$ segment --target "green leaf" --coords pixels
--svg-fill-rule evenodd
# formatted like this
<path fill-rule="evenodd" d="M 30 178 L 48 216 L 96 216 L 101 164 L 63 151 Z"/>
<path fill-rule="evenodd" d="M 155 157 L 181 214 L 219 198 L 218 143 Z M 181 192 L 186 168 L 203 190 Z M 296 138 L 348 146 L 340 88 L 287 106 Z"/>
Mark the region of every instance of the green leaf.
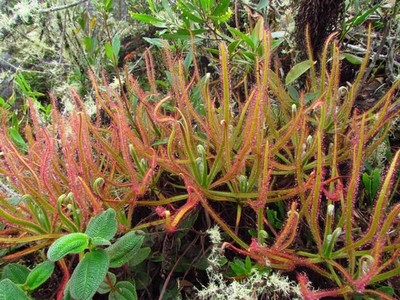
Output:
<path fill-rule="evenodd" d="M 176 17 L 177 17 L 173 11 L 172 11 L 170 2 L 167 0 L 162 0 L 162 5 L 163 9 L 168 15 L 171 20 L 176 19 Z"/>
<path fill-rule="evenodd" d="M 79 17 L 77 21 L 79 25 L 81 30 L 85 30 L 88 19 L 88 16 L 83 13 L 82 13 L 80 17 Z"/>
<path fill-rule="evenodd" d="M 175 31 L 173 32 L 175 33 L 163 33 L 162 36 L 163 39 L 172 40 L 178 40 L 176 39 L 185 40 L 191 40 L 192 36 L 196 37 L 208 31 L 204 29 L 187 30 L 189 29 L 180 29 Z"/>
<path fill-rule="evenodd" d="M 277 38 L 279 39 L 274 39 L 271 45 L 271 50 L 274 50 L 280 46 L 284 41 L 284 39 L 282 38 Z"/>
<path fill-rule="evenodd" d="M 193 55 L 192 51 L 189 51 L 185 58 L 184 63 L 185 70 L 187 70 L 187 72 L 192 64 L 193 60 Z"/>
<path fill-rule="evenodd" d="M 163 48 L 164 46 L 163 42 L 162 44 L 162 39 L 158 38 L 150 38 L 144 37 L 143 39 L 152 45 L 154 45 L 160 48 Z"/>
<path fill-rule="evenodd" d="M 35 203 L 35 202 L 32 197 L 32 199 L 31 204 L 32 202 L 32 207 L 33 213 L 37 221 L 39 222 L 40 226 L 46 230 L 46 232 L 50 232 L 51 231 L 51 227 L 50 222 L 47 215 L 45 211 L 39 204 Z"/>
<path fill-rule="evenodd" d="M 122 282 L 118 282 L 115 286 L 115 290 L 111 292 L 109 296 L 109 300 L 137 300 L 137 294 L 135 285 L 133 283 L 126 281 L 120 281 Z"/>
<path fill-rule="evenodd" d="M 87 234 L 81 233 L 71 233 L 60 238 L 55 241 L 50 247 L 47 253 L 47 256 L 50 261 L 57 261 L 59 260 L 68 254 L 72 254 L 79 253 L 85 250 L 88 246 L 89 242 L 89 238 Z"/>
<path fill-rule="evenodd" d="M 234 36 L 238 37 L 247 44 L 250 48 L 254 50 L 255 46 L 255 45 L 252 39 L 248 36 L 235 28 L 231 27 L 228 27 L 228 29 L 231 33 Z"/>
<path fill-rule="evenodd" d="M 104 3 L 105 11 L 109 13 L 113 10 L 113 0 L 105 0 Z"/>
<path fill-rule="evenodd" d="M 361 25 L 375 10 L 379 8 L 380 5 L 378 4 L 374 6 L 367 10 L 362 14 L 351 19 L 351 26 L 353 27 Z"/>
<path fill-rule="evenodd" d="M 101 283 L 98 289 L 97 288 L 97 293 L 102 294 L 106 294 L 110 292 L 112 287 L 115 285 L 117 278 L 116 280 L 116 275 L 110 272 L 106 273 L 111 281 L 112 286 L 111 287 L 107 279 L 107 275 Z"/>
<path fill-rule="evenodd" d="M 297 102 L 299 101 L 300 97 L 300 95 L 296 88 L 293 86 L 288 86 L 287 89 L 289 94 L 291 98 Z"/>
<path fill-rule="evenodd" d="M 85 47 L 88 53 L 93 53 L 97 47 L 97 38 L 95 37 L 91 37 L 86 36 L 83 40 Z"/>
<path fill-rule="evenodd" d="M 28 146 L 25 141 L 20 134 L 17 128 L 13 127 L 9 128 L 9 133 L 11 138 L 13 142 L 19 149 L 24 151 L 27 152 L 28 150 Z"/>
<path fill-rule="evenodd" d="M 50 115 L 52 108 L 53 107 L 52 104 L 50 104 L 42 108 L 43 112 L 48 116 Z"/>
<path fill-rule="evenodd" d="M 257 6 L 256 10 L 260 10 L 263 9 L 269 5 L 270 1 L 268 0 L 260 0 Z"/>
<path fill-rule="evenodd" d="M 381 291 L 390 296 L 394 296 L 395 295 L 395 291 L 392 287 L 388 286 L 382 286 L 376 289 L 380 291 Z"/>
<path fill-rule="evenodd" d="M 9 279 L 16 284 L 24 284 L 30 272 L 30 271 L 27 267 L 17 264 L 13 263 L 5 266 L 2 271 L 2 279 Z"/>
<path fill-rule="evenodd" d="M 252 269 L 252 265 L 251 260 L 249 256 L 246 256 L 245 261 L 245 268 L 247 273 L 250 273 Z"/>
<path fill-rule="evenodd" d="M 114 268 L 116 267 L 120 267 L 134 257 L 140 248 L 142 244 L 144 239 L 144 235 L 138 235 L 136 232 L 132 231 L 126 234 L 117 240 L 114 244 L 107 248 L 105 250 L 108 255 L 110 259 L 110 267 Z"/>
<path fill-rule="evenodd" d="M 366 192 L 371 198 L 371 181 L 370 176 L 366 173 L 364 172 L 362 175 L 362 180 L 365 187 Z"/>
<path fill-rule="evenodd" d="M 224 15 L 229 7 L 230 1 L 228 0 L 217 1 L 218 4 L 213 11 L 211 15 L 214 16 L 219 16 Z"/>
<path fill-rule="evenodd" d="M 112 41 L 112 43 L 113 53 L 116 59 L 117 58 L 119 57 L 119 54 L 121 46 L 121 42 L 119 36 L 115 35 Z"/>
<path fill-rule="evenodd" d="M 5 108 L 6 105 L 6 101 L 4 100 L 5 99 L 0 96 L 0 107 Z"/>
<path fill-rule="evenodd" d="M 348 53 L 344 53 L 342 54 L 345 59 L 349 62 L 354 65 L 361 65 L 363 61 L 363 58 L 361 58 L 355 55 Z"/>
<path fill-rule="evenodd" d="M 200 0 L 199 3 L 200 1 L 200 6 L 201 8 L 204 12 L 208 12 L 210 9 L 212 2 L 212 0 Z"/>
<path fill-rule="evenodd" d="M 14 283 L 9 279 L 5 279 L 1 281 L 0 282 L 0 299 L 3 300 L 14 300 L 18 299 L 19 300 L 30 300 L 26 294 Z"/>
<path fill-rule="evenodd" d="M 170 33 L 163 34 L 162 37 L 163 39 L 170 40 L 190 40 L 191 38 L 190 34 L 187 30 L 187 32 L 182 32 L 178 33 L 178 32 L 170 34 Z"/>
<path fill-rule="evenodd" d="M 131 17 L 139 21 L 159 27 L 165 28 L 166 26 L 165 22 L 162 20 L 146 14 L 130 13 Z"/>
<path fill-rule="evenodd" d="M 249 51 L 243 51 L 242 53 L 245 59 L 244 59 L 239 61 L 243 63 L 244 64 L 248 64 L 250 60 L 251 64 L 253 61 L 254 63 L 255 58 L 255 54 Z M 245 60 L 247 59 L 246 58 L 250 59 L 249 60 Z"/>
<path fill-rule="evenodd" d="M 308 70 L 311 68 L 312 64 L 309 59 L 299 63 L 294 66 L 288 73 L 285 80 L 285 85 L 289 85 L 290 84 L 296 80 Z"/>
<path fill-rule="evenodd" d="M 276 226 L 277 212 L 275 210 L 271 209 L 267 209 L 266 215 L 267 215 L 268 222 L 274 227 L 276 227 Z"/>
<path fill-rule="evenodd" d="M 100 246 L 110 246 L 111 244 L 112 243 L 108 240 L 100 237 L 95 237 L 91 239 L 90 240 L 90 244 L 95 247 Z"/>
<path fill-rule="evenodd" d="M 70 291 L 72 298 L 86 300 L 91 298 L 95 294 L 101 283 L 104 279 L 107 273 L 109 266 L 109 259 L 107 253 L 102 249 L 96 249 L 92 251 L 87 253 L 86 253 L 75 269 L 70 279 Z"/>
<path fill-rule="evenodd" d="M 228 47 L 228 51 L 231 56 L 232 56 L 233 53 L 236 49 L 240 43 L 242 41 L 238 40 L 235 40 L 235 41 L 229 44 Z"/>
<path fill-rule="evenodd" d="M 118 225 L 117 226 L 116 214 L 115 209 L 110 208 L 105 211 L 91 219 L 89 223 L 85 232 L 88 236 L 92 238 L 97 237 L 103 238 L 109 241 L 116 234 Z"/>
<path fill-rule="evenodd" d="M 178 0 L 176 4 L 177 4 L 177 6 L 181 11 L 184 17 L 188 18 L 190 20 L 199 24 L 202 24 L 206 22 L 206 21 L 201 18 L 198 14 L 194 6 L 189 2 L 184 1 L 180 1 Z"/>
<path fill-rule="evenodd" d="M 114 60 L 114 54 L 112 45 L 110 43 L 106 43 L 105 46 L 105 53 L 108 58 L 113 62 Z"/>
<path fill-rule="evenodd" d="M 242 260 L 235 258 L 233 262 L 230 265 L 231 268 L 234 272 L 236 276 L 246 275 L 246 270 L 244 262 Z"/>
<path fill-rule="evenodd" d="M 25 286 L 26 285 L 28 289 L 29 290 L 34 290 L 37 288 L 49 279 L 52 274 L 54 270 L 55 266 L 54 262 L 50 261 L 44 261 L 44 262 L 38 265 L 31 271 L 26 280 Z"/>
<path fill-rule="evenodd" d="M 328 235 L 324 238 L 323 249 L 323 253 L 326 258 L 331 258 L 332 256 L 332 252 L 338 238 L 341 234 L 342 232 L 341 228 L 336 228 L 333 233 Z"/>
<path fill-rule="evenodd" d="M 137 290 L 141 290 L 145 289 L 151 285 L 151 283 L 155 283 L 154 282 L 148 271 L 144 267 L 139 270 L 136 270 L 135 268 L 135 280 L 136 288 Z"/>
<path fill-rule="evenodd" d="M 380 173 L 379 169 L 374 169 L 371 174 L 371 199 L 374 199 L 377 193 L 380 186 L 381 181 L 380 178 Z"/>
<path fill-rule="evenodd" d="M 151 248 L 149 247 L 143 247 L 145 248 L 140 248 L 131 260 L 129 260 L 129 266 L 132 267 L 139 265 L 142 262 L 148 257 L 151 252 Z"/>
<path fill-rule="evenodd" d="M 218 23 L 223 23 L 228 21 L 232 15 L 233 14 L 232 10 L 228 9 L 225 13 L 218 16 L 210 16 L 211 19 Z"/>
<path fill-rule="evenodd" d="M 147 3 L 149 8 L 151 12 L 155 13 L 157 12 L 155 7 L 154 2 L 153 0 L 147 0 Z"/>
<path fill-rule="evenodd" d="M 189 11 L 185 11 L 184 16 L 185 16 L 190 20 L 195 22 L 201 24 L 205 23 L 205 19 L 204 21 L 203 19 L 199 17 L 194 14 L 190 13 Z"/>
<path fill-rule="evenodd" d="M 305 97 L 306 103 L 309 103 L 315 100 L 316 100 L 320 93 L 319 91 L 315 91 L 317 92 L 307 93 L 306 92 Z"/>
<path fill-rule="evenodd" d="M 359 14 L 360 8 L 360 0 L 353 0 L 352 2 L 355 14 Z M 350 4 L 351 3 L 347 4 L 350 5 Z"/>

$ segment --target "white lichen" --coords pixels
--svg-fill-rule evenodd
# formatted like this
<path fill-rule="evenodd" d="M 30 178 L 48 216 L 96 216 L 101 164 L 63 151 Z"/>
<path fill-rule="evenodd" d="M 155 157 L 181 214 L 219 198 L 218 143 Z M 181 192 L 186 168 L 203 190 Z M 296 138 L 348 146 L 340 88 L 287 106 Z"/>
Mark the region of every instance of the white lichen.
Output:
<path fill-rule="evenodd" d="M 216 224 L 215 226 L 207 230 L 207 232 L 211 241 L 212 244 L 217 245 L 215 244 L 220 244 L 222 241 L 222 239 L 219 227 Z"/>
<path fill-rule="evenodd" d="M 37 0 L 22 0 L 18 2 L 11 8 L 8 3 L 2 3 L 5 1 L 0 1 L 0 6 L 8 7 L 10 14 L 0 13 L 0 36 L 3 30 L 8 31 L 12 29 L 20 18 L 25 23 L 29 22 L 29 20 L 36 12 L 39 7 L 39 4 Z"/>
<path fill-rule="evenodd" d="M 222 256 L 220 246 L 222 239 L 218 226 L 215 226 L 207 231 L 211 241 L 214 245 L 208 258 L 209 265 L 206 270 L 209 281 L 207 285 L 197 290 L 197 295 L 196 299 L 211 300 L 248 300 L 257 299 L 261 296 L 279 296 L 288 299 L 302 299 L 300 291 L 296 282 L 291 281 L 286 277 L 277 272 L 270 271 L 270 272 L 261 271 L 256 268 L 253 268 L 250 275 L 242 280 L 229 280 L 224 277 L 220 264 L 224 257 Z"/>
<path fill-rule="evenodd" d="M 85 108 L 89 117 L 91 117 L 95 115 L 97 111 L 96 103 L 91 95 L 88 95 L 84 97 L 84 102 Z"/>
<path fill-rule="evenodd" d="M 35 13 L 39 6 L 39 4 L 37 0 L 21 0 L 23 1 L 17 3 L 13 8 L 15 15 L 22 19 L 24 22 L 28 22 L 30 17 Z"/>
<path fill-rule="evenodd" d="M 381 176 L 383 176 L 386 168 L 387 162 L 387 153 L 389 145 L 386 141 L 384 141 L 380 144 L 379 144 L 375 151 L 368 157 L 368 163 L 375 168 L 379 169 L 380 171 Z M 380 137 L 377 137 L 373 140 L 375 140 Z"/>

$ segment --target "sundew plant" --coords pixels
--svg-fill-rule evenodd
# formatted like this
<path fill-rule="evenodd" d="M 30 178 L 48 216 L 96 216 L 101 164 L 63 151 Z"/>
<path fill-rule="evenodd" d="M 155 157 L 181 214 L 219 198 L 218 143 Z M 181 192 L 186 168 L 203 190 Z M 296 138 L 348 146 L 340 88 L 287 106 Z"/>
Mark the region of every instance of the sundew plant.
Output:
<path fill-rule="evenodd" d="M 112 36 L 107 23 L 113 10 L 112 1 L 103 0 L 97 7 L 102 14 L 107 37 L 103 41 L 106 66 L 104 73 L 90 67 L 85 75 L 90 81 L 90 90 L 83 95 L 71 88 L 67 96 L 73 105 L 64 103 L 54 94 L 50 94 L 48 110 L 42 110 L 35 99 L 27 99 L 25 116 L 12 129 L 16 116 L 8 107 L 0 106 L 0 222 L 1 265 L 0 298 L 16 294 L 26 298 L 89 299 L 105 293 L 111 299 L 176 299 L 180 297 L 200 299 L 250 299 L 277 297 L 284 299 L 319 299 L 336 297 L 346 299 L 397 299 L 396 283 L 400 272 L 398 257 L 400 252 L 399 227 L 399 171 L 400 151 L 393 136 L 400 112 L 398 92 L 400 81 L 395 81 L 369 106 L 360 107 L 358 103 L 370 66 L 373 49 L 372 23 L 367 27 L 364 57 L 358 60 L 358 68 L 353 81 L 345 86 L 341 82 L 344 56 L 336 32 L 328 36 L 317 58 L 307 33 L 305 60 L 295 65 L 283 76 L 277 60 L 279 42 L 253 11 L 253 27 L 247 34 L 232 30 L 240 40 L 215 39 L 209 62 L 217 74 L 205 72 L 195 43 L 183 45 L 159 38 L 162 50 L 146 49 L 140 59 L 145 67 L 137 74 L 119 65 L 121 41 L 117 35 Z M 210 0 L 179 3 L 196 9 L 185 24 L 196 21 L 196 31 L 187 40 L 196 38 L 198 24 L 227 9 Z M 136 18 L 157 23 L 149 14 L 135 13 Z M 86 50 L 89 66 L 98 56 Z M 240 72 L 240 60 L 247 56 L 245 72 Z M 372 160 L 380 155 L 379 169 Z M 250 41 L 255 47 L 250 53 L 248 48 Z M 216 36 L 224 36 L 211 26 Z"/>

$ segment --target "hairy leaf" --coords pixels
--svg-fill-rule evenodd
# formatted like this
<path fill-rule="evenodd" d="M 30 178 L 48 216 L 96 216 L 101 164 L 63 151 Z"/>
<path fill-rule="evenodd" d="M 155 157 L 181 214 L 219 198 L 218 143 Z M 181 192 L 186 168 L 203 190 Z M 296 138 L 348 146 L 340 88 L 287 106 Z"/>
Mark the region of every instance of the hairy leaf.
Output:
<path fill-rule="evenodd" d="M 142 262 L 148 257 L 151 252 L 151 248 L 149 247 L 142 247 L 144 248 L 140 248 L 131 260 L 129 260 L 129 266 L 132 267 L 138 265 Z"/>
<path fill-rule="evenodd" d="M 14 283 L 9 279 L 5 279 L 1 281 L 0 282 L 0 299 L 3 300 L 16 300 L 14 299 L 23 300 L 29 300 L 29 299 L 25 293 Z"/>
<path fill-rule="evenodd" d="M 120 267 L 134 257 L 137 253 L 141 246 L 143 242 L 144 236 L 142 235 L 138 235 L 133 231 L 126 234 L 117 240 L 114 244 L 109 247 L 105 249 L 110 259 L 110 267 Z"/>
<path fill-rule="evenodd" d="M 13 263 L 5 266 L 2 271 L 2 279 L 9 279 L 16 284 L 21 284 L 25 283 L 26 279 L 28 276 L 30 272 L 30 270 L 26 267 L 22 265 Z"/>
<path fill-rule="evenodd" d="M 109 298 L 111 300 L 135 300 L 139 299 L 137 297 L 136 288 L 134 284 L 130 282 L 126 281 L 121 281 L 116 284 L 115 289 L 115 290 L 110 293 Z"/>
<path fill-rule="evenodd" d="M 98 237 L 109 240 L 114 236 L 117 230 L 117 226 L 116 213 L 114 209 L 109 208 L 109 209 L 94 217 L 89 223 L 85 232 L 90 238 Z"/>
<path fill-rule="evenodd" d="M 87 253 L 84 257 L 79 263 L 73 273 L 70 280 L 70 292 L 72 297 L 78 299 L 86 300 L 87 299 L 91 299 L 96 292 L 105 277 L 109 267 L 109 259 L 107 253 L 102 249 L 96 249 L 91 252 Z"/>
<path fill-rule="evenodd" d="M 108 240 L 100 237 L 95 237 L 91 239 L 90 242 L 91 245 L 96 247 L 99 246 L 110 246 L 111 244 L 112 243 Z"/>
<path fill-rule="evenodd" d="M 107 273 L 108 277 L 106 276 L 102 282 L 97 290 L 97 293 L 102 294 L 106 294 L 110 292 L 113 285 L 114 286 L 116 283 L 116 275 L 110 272 Z M 111 282 L 112 286 L 110 286 L 109 279 Z"/>
<path fill-rule="evenodd" d="M 70 254 L 74 254 L 79 253 L 86 249 L 89 243 L 89 238 L 87 234 L 81 233 L 71 233 L 60 238 L 53 243 L 50 247 L 48 251 L 47 256 L 50 261 L 57 261 L 64 257 L 65 255 Z"/>
<path fill-rule="evenodd" d="M 26 280 L 26 285 L 29 290 L 33 290 L 37 288 L 49 279 L 52 274 L 54 270 L 55 266 L 54 262 L 50 261 L 46 261 L 38 265 L 31 271 Z"/>

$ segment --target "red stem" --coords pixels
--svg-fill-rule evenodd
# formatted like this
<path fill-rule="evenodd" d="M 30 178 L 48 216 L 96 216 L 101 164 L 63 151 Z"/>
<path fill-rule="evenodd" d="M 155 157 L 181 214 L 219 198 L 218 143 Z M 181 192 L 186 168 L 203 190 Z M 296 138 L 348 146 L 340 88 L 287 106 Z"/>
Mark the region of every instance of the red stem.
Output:
<path fill-rule="evenodd" d="M 63 274 L 63 278 L 61 282 L 60 286 L 57 292 L 57 300 L 62 300 L 64 295 L 65 288 L 70 277 L 70 273 L 68 268 L 66 264 L 64 259 L 62 259 L 58 261 L 58 265 L 59 265 L 61 269 Z"/>

